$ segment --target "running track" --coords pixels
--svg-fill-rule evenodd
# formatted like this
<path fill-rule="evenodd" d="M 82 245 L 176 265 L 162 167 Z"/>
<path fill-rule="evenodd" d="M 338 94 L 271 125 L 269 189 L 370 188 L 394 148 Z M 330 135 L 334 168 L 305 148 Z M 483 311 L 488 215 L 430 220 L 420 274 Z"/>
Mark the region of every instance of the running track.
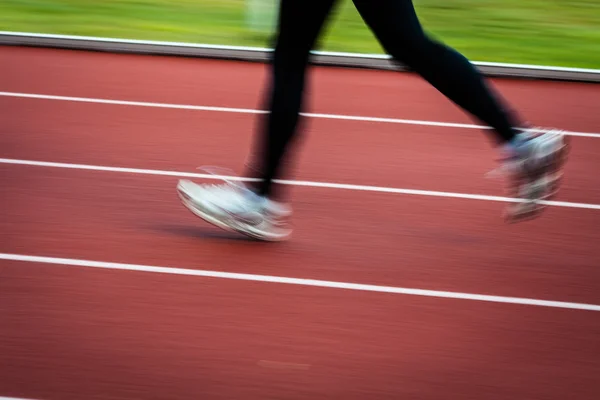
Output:
<path fill-rule="evenodd" d="M 557 203 L 539 220 L 512 226 L 504 225 L 499 215 L 505 204 L 492 196 L 502 196 L 502 181 L 485 179 L 484 174 L 496 166 L 489 139 L 482 130 L 429 122 L 473 124 L 472 120 L 414 75 L 370 71 L 318 69 L 314 75 L 309 112 L 329 115 L 307 119 L 306 137 L 289 179 L 308 183 L 285 186 L 294 200 L 296 235 L 290 243 L 272 245 L 255 243 L 224 233 L 197 220 L 180 205 L 174 191 L 178 173 L 199 173 L 198 165 L 219 165 L 241 172 L 257 115 L 244 110 L 258 110 L 266 70 L 261 64 L 0 47 L 0 182 L 2 189 L 0 235 L 0 396 L 45 400 L 122 399 L 600 399 L 600 158 L 600 92 L 597 85 L 524 81 L 494 81 L 494 85 L 535 124 L 557 126 L 575 132 L 566 182 Z M 385 121 L 334 118 L 330 115 L 391 118 Z M 168 106 L 173 104 L 245 109 L 231 110 Z M 153 103 L 132 105 L 122 101 Z"/>

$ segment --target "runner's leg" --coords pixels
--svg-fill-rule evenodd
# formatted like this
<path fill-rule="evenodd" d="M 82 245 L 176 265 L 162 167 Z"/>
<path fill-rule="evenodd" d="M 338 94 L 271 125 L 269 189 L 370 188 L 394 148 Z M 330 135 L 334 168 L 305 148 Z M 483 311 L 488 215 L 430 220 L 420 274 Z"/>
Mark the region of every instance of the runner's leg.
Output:
<path fill-rule="evenodd" d="M 296 135 L 298 129 L 299 115 L 304 103 L 304 92 L 310 52 L 316 43 L 324 24 L 337 0 L 282 0 L 280 6 L 278 29 L 273 61 L 270 68 L 270 85 L 267 100 L 267 106 L 270 113 L 261 118 L 257 140 L 258 154 L 254 154 L 251 161 L 259 164 L 249 166 L 252 175 L 256 175 L 258 170 L 258 177 L 261 181 L 252 185 L 253 190 L 264 196 L 272 196 L 272 180 L 280 176 L 283 158 Z"/>
<path fill-rule="evenodd" d="M 455 50 L 430 38 L 423 30 L 411 0 L 352 0 L 366 23 L 374 33 L 386 51 L 398 61 L 409 66 L 453 102 L 494 129 L 499 143 L 510 142 L 518 132 L 517 128 L 519 124 L 516 117 L 486 83 L 477 69 L 461 54 Z"/>

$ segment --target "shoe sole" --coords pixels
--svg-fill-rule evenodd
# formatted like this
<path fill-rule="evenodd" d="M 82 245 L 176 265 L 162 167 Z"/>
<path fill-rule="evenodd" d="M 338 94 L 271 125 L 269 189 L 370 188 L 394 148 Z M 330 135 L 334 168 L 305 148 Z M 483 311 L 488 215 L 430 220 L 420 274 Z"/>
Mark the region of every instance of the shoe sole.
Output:
<path fill-rule="evenodd" d="M 196 216 L 209 223 L 225 231 L 229 232 L 238 233 L 258 241 L 271 242 L 279 242 L 288 240 L 292 233 L 290 233 L 279 235 L 268 235 L 251 230 L 239 224 L 228 224 L 215 217 L 209 213 L 202 210 L 185 191 L 178 185 L 177 190 L 178 196 L 183 205 Z"/>

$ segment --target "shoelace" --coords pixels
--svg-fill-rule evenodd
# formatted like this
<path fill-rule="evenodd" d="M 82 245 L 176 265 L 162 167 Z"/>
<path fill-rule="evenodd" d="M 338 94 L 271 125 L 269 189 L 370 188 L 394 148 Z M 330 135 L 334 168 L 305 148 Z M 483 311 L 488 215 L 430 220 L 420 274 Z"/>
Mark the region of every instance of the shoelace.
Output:
<path fill-rule="evenodd" d="M 197 168 L 218 179 L 222 180 L 225 183 L 219 184 L 211 184 L 210 187 L 213 192 L 216 196 L 227 200 L 230 206 L 243 212 L 248 211 L 251 204 L 254 205 L 251 193 L 244 185 L 240 185 L 237 181 L 247 180 L 244 178 L 237 178 L 235 174 L 231 169 L 215 166 L 202 166 Z"/>
<path fill-rule="evenodd" d="M 509 156 L 501 158 L 498 160 L 501 164 L 500 166 L 486 173 L 486 177 L 491 178 L 495 178 L 512 175 L 522 169 L 526 161 L 524 156 L 520 156 L 519 154 L 513 154 Z M 523 144 L 525 144 L 532 139 L 541 140 L 540 144 L 548 143 L 551 139 L 548 135 L 563 133 L 558 129 L 529 126 L 526 128 L 521 129 L 521 133 L 523 140 Z"/>

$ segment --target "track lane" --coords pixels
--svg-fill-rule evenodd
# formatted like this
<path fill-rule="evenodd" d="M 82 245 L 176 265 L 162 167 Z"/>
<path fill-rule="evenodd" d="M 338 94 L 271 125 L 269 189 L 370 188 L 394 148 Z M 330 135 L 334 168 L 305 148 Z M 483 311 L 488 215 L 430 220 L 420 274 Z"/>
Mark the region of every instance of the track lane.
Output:
<path fill-rule="evenodd" d="M 126 272 L 119 273 L 7 263 L 0 270 L 0 298 L 4 324 L 0 328 L 0 347 L 6 367 L 1 369 L 0 391 L 5 394 L 42 399 L 193 398 L 272 398 L 315 399 L 337 397 L 356 399 L 372 396 L 383 399 L 403 397 L 438 398 L 442 391 L 449 397 L 464 399 L 522 397 L 561 399 L 566 397 L 595 398 L 600 392 L 597 378 L 600 366 L 595 358 L 600 321 L 585 312 L 420 299 L 386 295 L 211 280 Z"/>
<path fill-rule="evenodd" d="M 5 91 L 120 99 L 129 100 L 261 109 L 262 93 L 266 77 L 266 66 L 261 64 L 169 57 L 151 57 L 46 49 L 0 47 L 0 56 L 3 60 L 0 70 L 0 87 Z M 314 68 L 310 78 L 308 104 L 310 112 L 431 120 L 446 122 L 473 123 L 472 119 L 442 96 L 419 77 L 412 74 L 400 74 L 389 71 L 356 70 L 336 68 Z M 584 131 L 591 128 L 600 131 L 596 105 L 600 103 L 600 92 L 598 86 L 579 83 L 509 80 L 498 79 L 489 82 L 534 124 L 554 126 L 573 131 Z"/>
<path fill-rule="evenodd" d="M 240 175 L 246 172 L 244 166 L 254 139 L 251 128 L 256 122 L 253 115 L 208 113 L 189 111 L 59 102 L 30 99 L 0 98 L 0 104 L 7 112 L 0 117 L 0 131 L 7 133 L 0 136 L 0 157 L 16 159 L 193 172 L 201 165 L 216 165 L 229 168 Z M 299 154 L 295 154 L 287 178 L 302 180 L 504 196 L 504 179 L 486 179 L 485 174 L 498 166 L 495 160 L 498 156 L 485 137 L 474 135 L 474 131 L 450 130 L 438 127 L 412 127 L 373 123 L 330 120 L 311 121 L 303 135 Z M 600 150 L 600 139 L 574 137 L 572 153 L 566 171 L 564 186 L 557 200 L 584 203 L 600 204 L 600 180 L 592 171 L 598 167 L 597 154 Z"/>
<path fill-rule="evenodd" d="M 7 211 L 1 229 L 10 236 L 0 246 L 0 252 L 8 253 L 84 259 L 214 270 L 373 284 L 600 304 L 600 298 L 596 288 L 600 278 L 597 267 L 600 257 L 595 239 L 600 213 L 587 210 L 552 208 L 544 218 L 519 226 L 504 225 L 499 216 L 502 204 L 498 203 L 439 198 L 397 197 L 379 193 L 332 191 L 310 188 L 299 188 L 295 191 L 296 233 L 293 241 L 275 246 L 243 240 L 238 236 L 226 234 L 200 221 L 181 206 L 174 191 L 176 178 L 110 174 L 97 172 L 9 166 L 2 184 L 10 195 L 6 197 Z"/>

